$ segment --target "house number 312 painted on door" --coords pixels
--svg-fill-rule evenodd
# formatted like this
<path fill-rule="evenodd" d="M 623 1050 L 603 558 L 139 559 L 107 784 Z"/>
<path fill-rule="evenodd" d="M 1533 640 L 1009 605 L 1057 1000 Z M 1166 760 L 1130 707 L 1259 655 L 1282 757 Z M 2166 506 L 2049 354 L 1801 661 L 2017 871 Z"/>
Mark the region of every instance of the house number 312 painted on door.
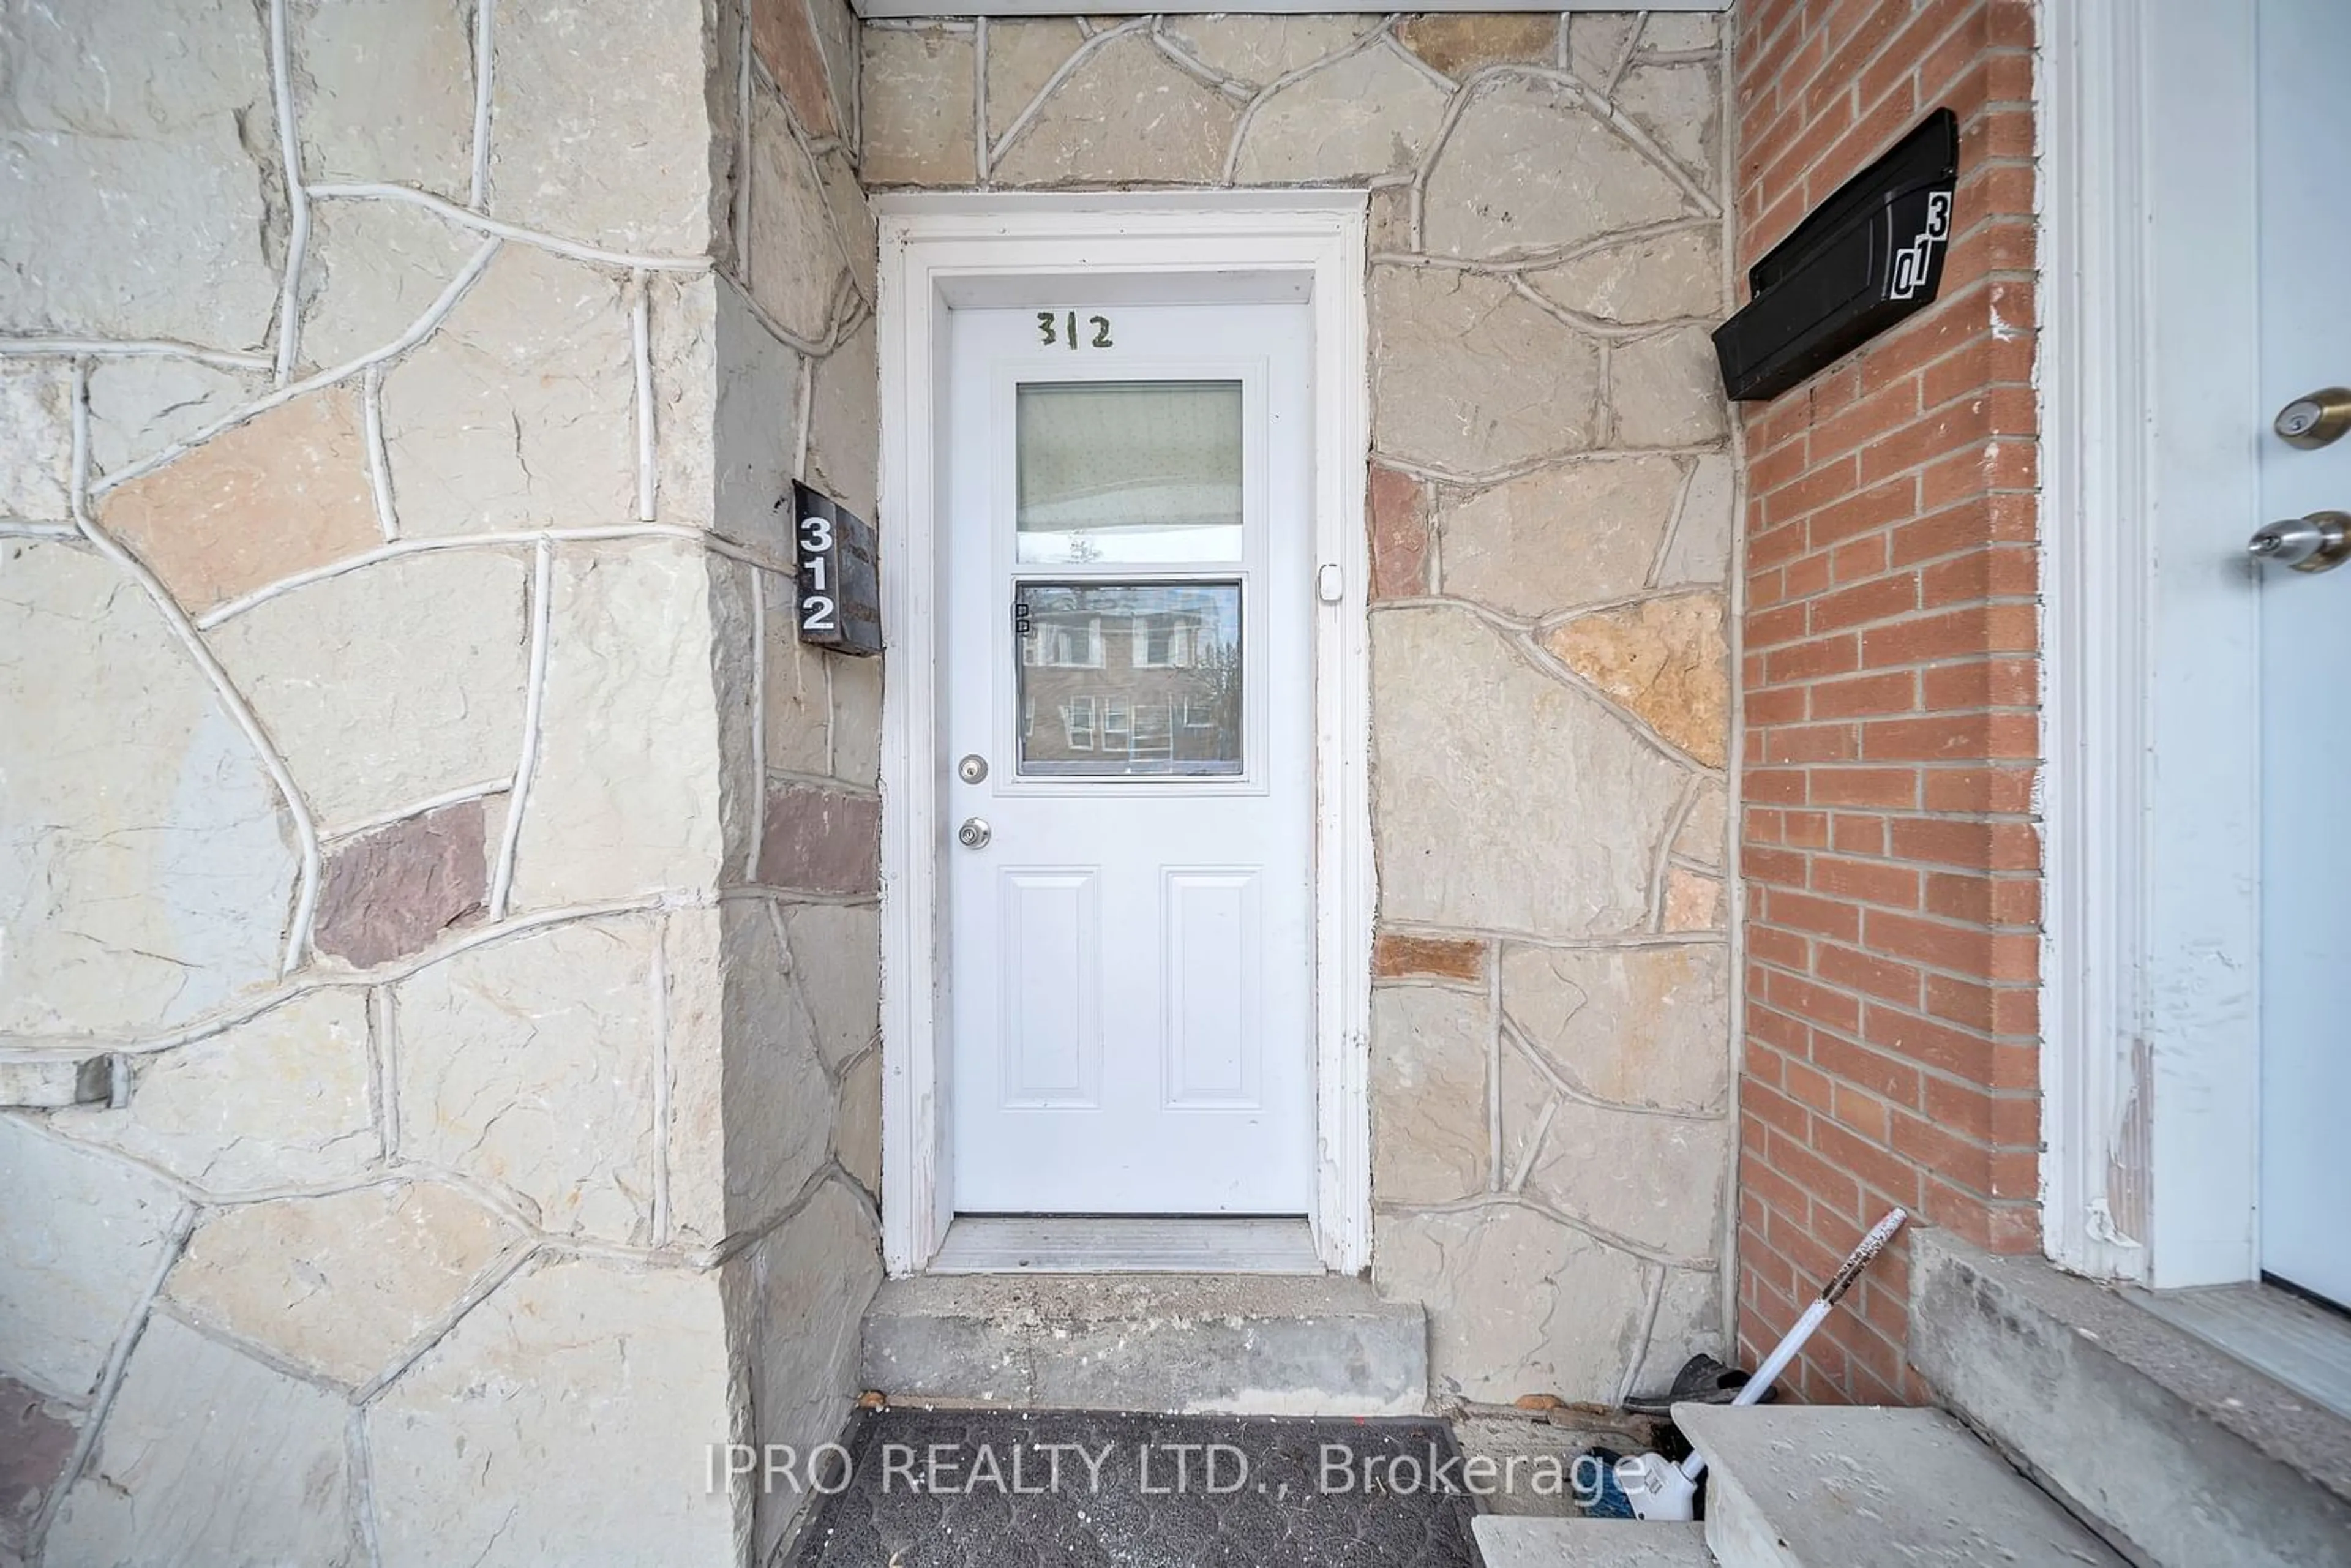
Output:
<path fill-rule="evenodd" d="M 1092 330 L 1090 338 L 1081 338 L 1079 315 L 1073 310 L 1061 315 L 1050 310 L 1037 311 L 1041 344 L 1049 347 L 1061 342 L 1073 351 L 1082 345 L 1098 349 L 1108 349 L 1114 346 L 1110 336 L 1112 326 L 1110 319 L 1099 314 L 1084 318 L 1085 325 Z"/>

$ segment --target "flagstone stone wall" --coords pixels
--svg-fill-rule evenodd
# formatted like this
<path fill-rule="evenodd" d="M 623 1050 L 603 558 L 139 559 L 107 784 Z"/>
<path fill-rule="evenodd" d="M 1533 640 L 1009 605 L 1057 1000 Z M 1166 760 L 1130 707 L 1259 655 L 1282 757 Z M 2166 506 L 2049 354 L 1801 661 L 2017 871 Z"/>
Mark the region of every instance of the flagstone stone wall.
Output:
<path fill-rule="evenodd" d="M 830 1437 L 847 1411 L 857 1320 L 876 1282 L 875 846 L 879 664 L 803 650 L 792 635 L 784 489 L 793 475 L 874 508 L 873 236 L 864 185 L 1339 183 L 1368 187 L 1373 215 L 1374 702 L 1382 904 L 1374 1040 L 1379 1282 L 1430 1304 L 1441 1393 L 1605 1396 L 1719 1338 L 1727 1098 L 1725 598 L 1733 468 L 1702 335 L 1722 308 L 1719 40 L 1708 17 L 1245 18 L 857 26 L 838 0 L 583 0 L 559 8 L 460 0 L 99 0 L 5 12 L 0 264 L 0 1559 L 435 1563 L 764 1559 L 794 1502 L 704 1485 L 709 1443 Z"/>
<path fill-rule="evenodd" d="M 1729 747 L 1728 597 L 1738 465 L 1707 331 L 1726 312 L 1723 37 L 1712 15 L 1337 16 L 876 23 L 865 26 L 863 172 L 872 186 L 1034 188 L 1338 184 L 1366 189 L 1371 217 L 1374 804 L 1381 891 L 1373 1028 L 1375 1281 L 1428 1305 L 1438 1396 L 1604 1399 L 1662 1381 L 1692 1350 L 1725 1344 L 1730 1115 L 1730 952 L 1725 875 Z"/>
<path fill-rule="evenodd" d="M 559 7 L 471 0 L 95 0 L 0 15 L 0 1562 L 738 1562 L 767 1552 L 797 1501 L 706 1483 L 711 1444 L 830 1439 L 848 1411 L 858 1318 L 877 1281 L 876 664 L 804 652 L 792 635 L 788 486 L 802 474 L 870 515 L 876 450 L 872 226 L 856 178 L 856 28 L 840 0 L 582 0 Z"/>

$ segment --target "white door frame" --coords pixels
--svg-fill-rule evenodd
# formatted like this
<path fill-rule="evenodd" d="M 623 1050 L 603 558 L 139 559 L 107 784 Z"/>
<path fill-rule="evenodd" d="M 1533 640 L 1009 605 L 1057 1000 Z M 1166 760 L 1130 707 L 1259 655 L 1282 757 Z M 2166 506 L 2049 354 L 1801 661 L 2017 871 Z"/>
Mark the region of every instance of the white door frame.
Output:
<path fill-rule="evenodd" d="M 1374 882 L 1369 809 L 1366 477 L 1368 420 L 1364 194 L 1359 191 L 1185 193 L 924 193 L 877 196 L 882 253 L 878 316 L 882 420 L 881 601 L 887 659 L 883 718 L 883 1223 L 885 1266 L 895 1276 L 926 1268 L 953 1218 L 946 946 L 939 859 L 945 849 L 940 799 L 935 434 L 939 423 L 946 318 L 950 300 L 1011 303 L 1023 280 L 1081 274 L 1088 298 L 1105 300 L 1173 274 L 1197 274 L 1242 291 L 1275 281 L 1311 301 L 1314 330 L 1315 559 L 1319 570 L 1315 629 L 1314 1026 L 1317 1171 L 1313 1236 L 1325 1268 L 1351 1274 L 1368 1267 L 1370 1248 L 1368 1036 Z"/>
<path fill-rule="evenodd" d="M 2078 0 L 2043 8 L 2040 350 L 2047 903 L 2043 957 L 2043 1231 L 2049 1257 L 2074 1270 L 2169 1288 L 2258 1278 L 2260 858 L 2258 612 L 2231 548 L 2258 525 L 2259 353 L 2254 0 Z"/>

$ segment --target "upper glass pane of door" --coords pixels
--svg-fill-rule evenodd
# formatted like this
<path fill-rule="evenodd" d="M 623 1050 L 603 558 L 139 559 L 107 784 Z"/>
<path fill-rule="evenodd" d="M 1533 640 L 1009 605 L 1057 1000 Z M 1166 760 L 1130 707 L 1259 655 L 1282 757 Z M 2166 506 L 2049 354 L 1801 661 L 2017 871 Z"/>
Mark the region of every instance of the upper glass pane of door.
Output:
<path fill-rule="evenodd" d="M 1243 543 L 1242 383 L 1237 381 L 1026 382 L 1017 392 L 1017 560 L 1023 564 L 1172 564 L 1239 560 Z"/>

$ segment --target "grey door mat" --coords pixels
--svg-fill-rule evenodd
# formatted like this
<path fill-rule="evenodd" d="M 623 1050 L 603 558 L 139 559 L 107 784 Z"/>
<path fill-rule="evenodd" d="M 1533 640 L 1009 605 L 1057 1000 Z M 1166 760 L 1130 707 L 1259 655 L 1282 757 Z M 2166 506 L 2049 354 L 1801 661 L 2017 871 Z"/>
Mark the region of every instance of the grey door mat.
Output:
<path fill-rule="evenodd" d="M 1457 1487 L 1459 1451 L 1445 1422 L 1421 1420 L 889 1409 L 865 1414 L 843 1440 L 852 1462 L 844 1488 L 836 1464 L 820 1474 L 835 1494 L 810 1498 L 810 1516 L 789 1561 L 798 1568 L 977 1568 L 1099 1565 L 1142 1568 L 1479 1568 L 1470 1525 L 1477 1500 Z"/>

